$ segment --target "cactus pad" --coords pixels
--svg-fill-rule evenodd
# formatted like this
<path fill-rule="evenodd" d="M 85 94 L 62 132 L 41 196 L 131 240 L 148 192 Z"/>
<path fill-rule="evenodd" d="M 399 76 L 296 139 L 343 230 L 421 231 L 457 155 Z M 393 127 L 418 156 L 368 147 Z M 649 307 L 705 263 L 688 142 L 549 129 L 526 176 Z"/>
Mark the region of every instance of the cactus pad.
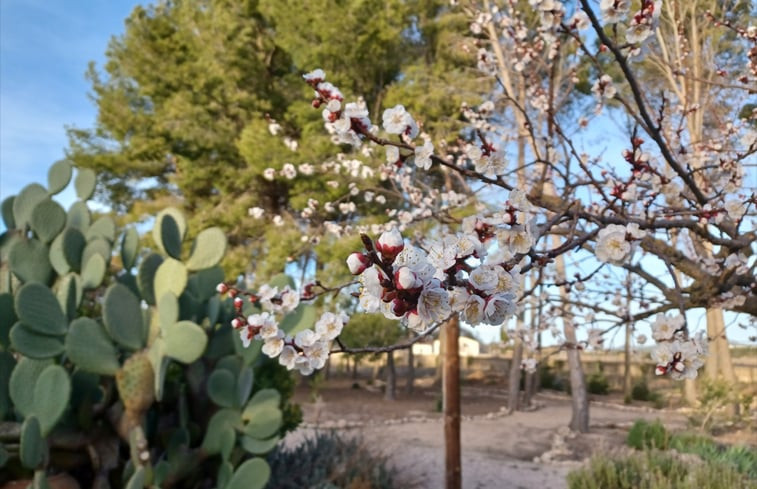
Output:
<path fill-rule="evenodd" d="M 206 348 L 207 342 L 207 336 L 202 328 L 196 324 L 190 321 L 179 321 L 168 326 L 163 332 L 163 339 L 165 343 L 165 354 L 170 357 L 182 363 L 192 363 L 201 357 Z"/>
<path fill-rule="evenodd" d="M 49 283 L 53 275 L 53 269 L 49 259 L 49 248 L 37 239 L 20 239 L 12 244 L 8 256 L 8 261 L 12 272 L 21 282 L 37 282 L 45 284 Z"/>
<path fill-rule="evenodd" d="M 0 205 L 0 212 L 2 216 L 3 221 L 7 229 L 15 229 L 15 219 L 13 213 L 13 204 L 15 200 L 16 196 L 10 196 L 2 201 Z"/>
<path fill-rule="evenodd" d="M 50 288 L 39 283 L 31 282 L 23 285 L 17 292 L 15 299 L 15 309 L 18 316 L 25 325 L 35 332 L 47 335 L 62 335 L 66 332 L 68 321 L 58 301 Z"/>
<path fill-rule="evenodd" d="M 138 267 L 137 280 L 137 284 L 143 299 L 150 305 L 156 305 L 156 298 L 154 282 L 156 273 L 163 260 L 161 256 L 155 253 L 152 253 L 143 259 Z"/>
<path fill-rule="evenodd" d="M 144 345 L 144 333 L 142 313 L 138 298 L 124 285 L 117 283 L 110 286 L 105 293 L 103 301 L 103 320 L 108 333 L 115 342 L 124 347 L 133 350 L 141 349 Z"/>
<path fill-rule="evenodd" d="M 50 243 L 64 228 L 66 221 L 66 212 L 58 203 L 52 200 L 46 199 L 37 204 L 33 210 L 31 215 L 30 222 L 31 227 L 37 237 L 44 243 Z"/>
<path fill-rule="evenodd" d="M 69 184 L 72 176 L 72 166 L 66 160 L 60 160 L 52 165 L 49 169 L 47 174 L 48 190 L 48 194 L 53 195 L 59 193 Z"/>
<path fill-rule="evenodd" d="M 74 227 L 68 227 L 63 233 L 62 241 L 63 255 L 70 267 L 76 271 L 80 271 L 82 266 L 82 255 L 86 242 L 84 234 L 78 229 Z"/>
<path fill-rule="evenodd" d="M 93 170 L 84 168 L 77 168 L 77 174 L 75 178 L 74 185 L 78 198 L 84 201 L 90 199 L 94 192 L 96 183 L 96 175 Z"/>
<path fill-rule="evenodd" d="M 50 336 L 37 333 L 22 323 L 18 322 L 11 328 L 9 337 L 11 345 L 14 349 L 25 356 L 37 359 L 45 359 L 54 357 L 60 354 L 64 351 L 63 343 L 61 338 L 56 336 Z"/>
<path fill-rule="evenodd" d="M 158 299 L 168 292 L 173 293 L 176 297 L 180 296 L 186 287 L 188 276 L 187 269 L 182 262 L 171 258 L 166 258 L 158 268 L 155 274 L 154 283 L 155 298 Z"/>
<path fill-rule="evenodd" d="M 106 261 L 101 255 L 96 253 L 89 257 L 83 266 L 81 275 L 82 279 L 82 285 L 83 289 L 88 290 L 94 289 L 100 286 L 104 278 L 107 267 Z"/>
<path fill-rule="evenodd" d="M 142 413 L 149 408 L 155 398 L 154 379 L 154 371 L 146 353 L 137 353 L 130 357 L 116 374 L 116 381 L 119 394 L 126 410 L 135 413 Z"/>
<path fill-rule="evenodd" d="M 196 271 L 212 267 L 220 263 L 226 250 L 227 240 L 225 233 L 219 227 L 213 227 L 201 231 L 195 239 L 192 248 L 187 264 L 187 268 L 191 271 Z"/>
<path fill-rule="evenodd" d="M 72 322 L 65 340 L 65 346 L 67 355 L 72 362 L 83 370 L 103 375 L 114 375 L 119 368 L 118 353 L 103 327 L 93 319 L 81 317 Z"/>
<path fill-rule="evenodd" d="M 23 188 L 13 201 L 13 214 L 16 228 L 23 229 L 26 225 L 30 224 L 31 218 L 35 207 L 41 202 L 48 199 L 48 195 L 46 189 L 39 184 L 33 183 Z"/>
<path fill-rule="evenodd" d="M 225 489 L 263 489 L 269 481 L 271 471 L 268 463 L 262 458 L 257 457 L 244 462 L 238 467 Z"/>
<path fill-rule="evenodd" d="M 87 231 L 91 223 L 91 214 L 85 202 L 81 201 L 75 201 L 70 207 L 67 214 L 67 227 L 75 228 L 79 230 L 83 233 Z"/>
<path fill-rule="evenodd" d="M 23 466 L 30 469 L 34 469 L 42 464 L 46 450 L 46 445 L 42 436 L 40 424 L 36 417 L 31 416 L 26 419 L 22 425 L 21 431 L 19 457 Z"/>
<path fill-rule="evenodd" d="M 115 223 L 111 217 L 107 216 L 101 216 L 90 226 L 86 233 L 86 237 L 88 241 L 97 238 L 105 239 L 109 243 L 113 243 L 115 239 L 116 231 Z"/>
<path fill-rule="evenodd" d="M 123 268 L 127 270 L 131 269 L 134 265 L 136 261 L 138 251 L 139 239 L 139 235 L 135 228 L 130 227 L 125 230 L 121 240 L 121 256 Z"/>
<path fill-rule="evenodd" d="M 33 387 L 33 403 L 32 414 L 38 418 L 43 436 L 45 436 L 52 430 L 63 414 L 69 403 L 71 391 L 71 383 L 68 374 L 64 368 L 59 365 L 50 365 L 43 370 Z"/>
<path fill-rule="evenodd" d="M 57 299 L 65 315 L 69 321 L 73 320 L 76 316 L 77 310 L 82 299 L 83 291 L 82 278 L 73 272 L 62 277 L 59 282 L 56 294 Z"/>

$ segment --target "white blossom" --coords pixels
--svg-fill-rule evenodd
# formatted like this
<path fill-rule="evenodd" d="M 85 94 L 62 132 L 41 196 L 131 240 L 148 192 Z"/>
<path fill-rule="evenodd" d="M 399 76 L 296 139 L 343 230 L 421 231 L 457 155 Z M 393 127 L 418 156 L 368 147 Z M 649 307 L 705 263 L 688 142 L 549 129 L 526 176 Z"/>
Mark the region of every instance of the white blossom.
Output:
<path fill-rule="evenodd" d="M 427 141 L 422 145 L 416 146 L 414 151 L 415 157 L 415 165 L 422 169 L 427 170 L 431 168 L 432 162 L 431 156 L 433 155 L 434 149 L 433 145 L 431 141 Z"/>

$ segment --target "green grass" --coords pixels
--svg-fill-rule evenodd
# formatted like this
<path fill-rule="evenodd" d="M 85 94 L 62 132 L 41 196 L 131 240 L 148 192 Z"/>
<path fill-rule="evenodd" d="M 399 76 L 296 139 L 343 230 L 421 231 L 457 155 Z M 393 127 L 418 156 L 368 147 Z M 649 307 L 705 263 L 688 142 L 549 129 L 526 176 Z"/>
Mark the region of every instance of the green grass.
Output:
<path fill-rule="evenodd" d="M 727 466 L 752 479 L 757 481 L 757 450 L 744 446 L 728 446 L 719 444 L 711 438 L 702 434 L 686 432 L 674 434 L 669 433 L 659 420 L 650 423 L 644 420 L 637 420 L 629 431 L 627 439 L 627 445 L 638 450 L 652 449 L 665 450 L 673 449 L 677 452 L 696 455 L 705 462 Z"/>

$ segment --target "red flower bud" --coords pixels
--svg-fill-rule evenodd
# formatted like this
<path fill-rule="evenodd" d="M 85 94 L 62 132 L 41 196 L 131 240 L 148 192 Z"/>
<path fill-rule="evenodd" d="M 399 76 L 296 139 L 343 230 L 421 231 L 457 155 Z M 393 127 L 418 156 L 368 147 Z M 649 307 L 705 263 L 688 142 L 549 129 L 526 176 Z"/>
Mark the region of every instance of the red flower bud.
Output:
<path fill-rule="evenodd" d="M 371 261 L 365 254 L 357 252 L 352 252 L 349 256 L 346 261 L 351 274 L 356 275 L 360 275 L 368 268 L 372 265 Z"/>

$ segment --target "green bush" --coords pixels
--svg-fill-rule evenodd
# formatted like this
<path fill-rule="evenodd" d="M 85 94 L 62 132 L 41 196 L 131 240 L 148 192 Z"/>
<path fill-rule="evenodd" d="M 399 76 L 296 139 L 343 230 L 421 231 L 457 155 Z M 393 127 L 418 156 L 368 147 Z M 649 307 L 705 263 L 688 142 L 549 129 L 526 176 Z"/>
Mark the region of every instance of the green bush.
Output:
<path fill-rule="evenodd" d="M 568 489 L 740 489 L 755 488 L 755 482 L 750 480 L 728 465 L 707 461 L 700 463 L 683 461 L 680 456 L 653 450 L 621 456 L 598 455 L 592 458 L 587 467 L 568 473 Z"/>
<path fill-rule="evenodd" d="M 587 384 L 587 388 L 588 392 L 592 394 L 603 395 L 607 395 L 609 392 L 609 381 L 601 370 L 597 372 L 593 373 L 589 376 Z"/>
<path fill-rule="evenodd" d="M 636 449 L 641 450 L 649 448 L 654 448 L 664 450 L 668 448 L 670 440 L 670 435 L 662 423 L 658 419 L 651 423 L 641 419 L 636 421 L 629 431 L 627 438 L 627 445 Z"/>
<path fill-rule="evenodd" d="M 277 448 L 268 455 L 268 462 L 271 468 L 271 478 L 265 489 L 330 489 L 343 488 L 376 489 L 390 489 L 411 487 L 401 480 L 395 468 L 388 463 L 387 457 L 371 452 L 359 438 L 341 436 L 333 432 L 327 433 L 321 432 L 306 440 L 294 449 Z"/>
<path fill-rule="evenodd" d="M 640 380 L 634 384 L 632 388 L 631 397 L 633 400 L 644 401 L 649 401 L 652 394 L 652 392 L 649 388 L 645 380 Z"/>
<path fill-rule="evenodd" d="M 708 437 L 700 434 L 683 432 L 672 436 L 669 447 L 680 452 L 695 454 L 704 460 L 728 465 L 751 478 L 757 480 L 757 451 L 747 446 L 728 446 L 720 444 Z"/>
<path fill-rule="evenodd" d="M 754 397 L 753 393 L 736 384 L 730 383 L 721 379 L 713 380 L 703 379 L 700 385 L 699 403 L 689 418 L 689 422 L 703 431 L 714 432 L 726 422 L 747 427 L 751 427 L 750 407 Z M 727 408 L 730 406 L 736 408 L 737 415 L 731 414 Z"/>

